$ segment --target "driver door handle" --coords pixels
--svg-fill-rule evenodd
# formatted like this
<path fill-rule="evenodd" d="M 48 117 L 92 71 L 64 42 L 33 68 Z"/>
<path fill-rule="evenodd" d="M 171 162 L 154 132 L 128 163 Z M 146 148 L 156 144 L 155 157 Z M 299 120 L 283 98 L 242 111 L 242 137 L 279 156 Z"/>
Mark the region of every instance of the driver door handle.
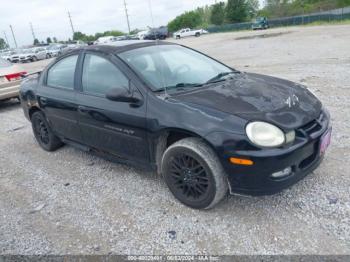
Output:
<path fill-rule="evenodd" d="M 40 97 L 40 101 L 42 105 L 46 105 L 47 103 L 47 99 L 42 97 Z"/>
<path fill-rule="evenodd" d="M 84 114 L 88 113 L 88 108 L 84 106 L 78 106 L 78 111 L 79 113 Z"/>

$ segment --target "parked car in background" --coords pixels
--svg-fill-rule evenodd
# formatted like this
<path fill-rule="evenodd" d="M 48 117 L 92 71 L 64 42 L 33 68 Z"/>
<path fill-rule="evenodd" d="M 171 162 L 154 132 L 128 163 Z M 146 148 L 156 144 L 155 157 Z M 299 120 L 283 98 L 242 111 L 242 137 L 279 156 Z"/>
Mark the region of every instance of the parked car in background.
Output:
<path fill-rule="evenodd" d="M 133 35 L 129 35 L 129 39 L 132 40 L 140 40 L 139 36 L 137 35 L 139 34 L 135 34 Z"/>
<path fill-rule="evenodd" d="M 131 36 L 127 35 L 121 35 L 123 36 L 118 36 L 116 37 L 116 41 L 120 41 L 131 40 Z"/>
<path fill-rule="evenodd" d="M 14 65 L 7 60 L 0 58 L 0 101 L 16 97 L 18 97 L 19 93 L 19 89 L 20 83 L 22 79 L 26 74 L 26 72 L 18 65 Z"/>
<path fill-rule="evenodd" d="M 144 38 L 149 32 L 149 30 L 144 30 L 146 31 L 142 31 L 137 33 L 137 38 L 138 36 L 139 40 L 144 40 Z"/>
<path fill-rule="evenodd" d="M 260 195 L 273 194 L 291 186 L 309 174 L 320 165 L 331 139 L 331 125 L 329 113 L 319 100 L 304 86 L 285 80 L 269 76 L 238 71 L 194 50 L 174 43 L 147 41 L 123 41 L 106 46 L 94 46 L 73 50 L 49 65 L 37 78 L 23 81 L 20 92 L 21 104 L 26 118 L 31 121 L 34 135 L 39 145 L 46 151 L 54 151 L 66 143 L 118 162 L 131 163 L 148 168 L 162 175 L 170 191 L 182 203 L 192 208 L 207 209 L 216 205 L 228 192 L 249 195 Z"/>
<path fill-rule="evenodd" d="M 38 48 L 34 48 L 23 50 L 19 55 L 18 53 L 19 58 L 19 62 L 33 62 L 49 58 L 45 48 L 43 47 L 36 47 Z"/>
<path fill-rule="evenodd" d="M 168 31 L 167 27 L 166 27 L 162 26 L 164 27 L 154 28 L 149 30 L 143 37 L 144 40 L 165 40 L 168 36 Z"/>
<path fill-rule="evenodd" d="M 101 37 L 97 39 L 94 43 L 96 45 L 106 44 L 111 43 L 118 41 L 118 38 L 114 36 L 103 36 L 105 37 Z"/>
<path fill-rule="evenodd" d="M 46 49 L 47 51 L 48 56 L 51 57 L 56 57 L 62 54 L 63 49 L 64 51 L 65 46 L 63 45 L 52 45 L 50 46 Z"/>
<path fill-rule="evenodd" d="M 205 29 L 192 30 L 189 28 L 184 28 L 174 33 L 173 36 L 176 39 L 178 39 L 186 37 L 193 36 L 198 37 L 204 34 L 208 34 L 208 31 L 204 30 Z"/>
<path fill-rule="evenodd" d="M 11 56 L 16 53 L 13 51 L 5 51 L 7 52 L 2 52 L 0 55 L 0 57 L 6 60 L 11 62 Z"/>
<path fill-rule="evenodd" d="M 18 63 L 20 60 L 19 56 L 21 52 L 22 54 L 23 50 L 18 49 L 14 51 L 13 50 L 12 56 L 11 54 L 8 60 L 9 61 L 12 63 Z"/>
<path fill-rule="evenodd" d="M 259 17 L 255 19 L 252 25 L 252 30 L 260 30 L 258 29 L 262 30 L 270 28 L 269 27 L 268 19 L 265 17 Z"/>

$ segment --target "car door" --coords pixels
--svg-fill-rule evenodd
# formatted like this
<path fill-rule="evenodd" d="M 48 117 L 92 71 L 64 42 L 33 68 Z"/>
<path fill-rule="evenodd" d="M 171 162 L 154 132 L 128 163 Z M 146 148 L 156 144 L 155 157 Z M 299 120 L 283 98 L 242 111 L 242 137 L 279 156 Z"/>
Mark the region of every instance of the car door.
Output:
<path fill-rule="evenodd" d="M 145 103 L 136 106 L 126 102 L 119 102 L 108 100 L 105 94 L 112 88 L 128 89 L 135 93 L 142 98 L 142 95 L 126 75 L 120 70 L 121 63 L 115 57 L 100 53 L 92 52 L 86 52 L 82 62 L 81 79 L 81 92 L 77 94 L 77 99 L 79 106 L 79 121 L 85 143 L 90 146 L 112 154 L 121 158 L 135 160 L 141 162 L 148 162 L 149 158 L 148 144 L 146 133 L 146 107 Z"/>
<path fill-rule="evenodd" d="M 44 78 L 41 86 L 37 91 L 37 98 L 41 108 L 44 112 L 51 127 L 58 136 L 77 142 L 82 142 L 82 138 L 78 122 L 76 96 L 76 92 L 74 88 L 76 84 L 76 78 L 75 74 L 79 55 L 77 53 L 72 55 L 64 57 L 48 68 L 44 73 Z"/>
<path fill-rule="evenodd" d="M 41 59 L 46 59 L 46 51 L 43 47 L 40 51 L 40 55 Z"/>
<path fill-rule="evenodd" d="M 42 58 L 41 52 L 39 48 L 35 49 L 35 55 L 38 60 L 41 60 Z"/>
<path fill-rule="evenodd" d="M 46 59 L 46 50 L 44 48 L 40 48 L 40 52 L 39 50 L 40 55 L 40 59 Z"/>

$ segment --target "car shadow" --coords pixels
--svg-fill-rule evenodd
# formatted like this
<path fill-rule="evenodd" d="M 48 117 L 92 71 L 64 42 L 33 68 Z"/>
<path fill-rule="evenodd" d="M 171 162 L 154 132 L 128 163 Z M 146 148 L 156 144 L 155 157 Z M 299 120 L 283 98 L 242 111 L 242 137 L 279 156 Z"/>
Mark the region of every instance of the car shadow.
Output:
<path fill-rule="evenodd" d="M 20 103 L 18 99 L 14 98 L 16 99 L 12 99 L 0 101 L 0 113 L 8 111 L 14 109 L 18 109 L 16 108 L 20 107 Z"/>

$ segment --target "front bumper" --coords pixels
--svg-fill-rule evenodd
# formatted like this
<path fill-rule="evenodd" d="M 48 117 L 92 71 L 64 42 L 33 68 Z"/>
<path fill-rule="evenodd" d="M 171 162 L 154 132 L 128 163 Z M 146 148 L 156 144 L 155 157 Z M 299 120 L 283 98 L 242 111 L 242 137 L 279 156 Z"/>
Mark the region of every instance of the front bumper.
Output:
<path fill-rule="evenodd" d="M 19 91 L 21 80 L 17 80 L 19 81 L 15 81 L 4 84 L 0 84 L 0 100 L 3 100 L 11 98 L 18 97 L 19 95 Z"/>
<path fill-rule="evenodd" d="M 277 193 L 288 187 L 298 182 L 318 167 L 323 160 L 323 156 L 320 152 L 320 147 L 321 139 L 330 128 L 329 122 L 329 113 L 325 111 L 321 114 L 320 118 L 312 122 L 297 130 L 297 138 L 293 144 L 283 148 L 269 149 L 257 149 L 253 147 L 246 150 L 234 150 L 233 148 L 237 146 L 237 139 L 234 145 L 225 140 L 219 149 L 219 156 L 226 172 L 231 194 L 256 195 L 269 195 Z M 250 166 L 236 165 L 229 162 L 230 157 L 242 158 L 251 160 L 255 163 Z M 271 177 L 273 173 L 281 171 L 291 166 L 292 171 L 289 175 L 278 179 Z M 242 141 L 247 139 L 241 137 Z"/>
<path fill-rule="evenodd" d="M 32 60 L 32 58 L 30 57 L 20 57 L 20 62 L 27 62 Z"/>

